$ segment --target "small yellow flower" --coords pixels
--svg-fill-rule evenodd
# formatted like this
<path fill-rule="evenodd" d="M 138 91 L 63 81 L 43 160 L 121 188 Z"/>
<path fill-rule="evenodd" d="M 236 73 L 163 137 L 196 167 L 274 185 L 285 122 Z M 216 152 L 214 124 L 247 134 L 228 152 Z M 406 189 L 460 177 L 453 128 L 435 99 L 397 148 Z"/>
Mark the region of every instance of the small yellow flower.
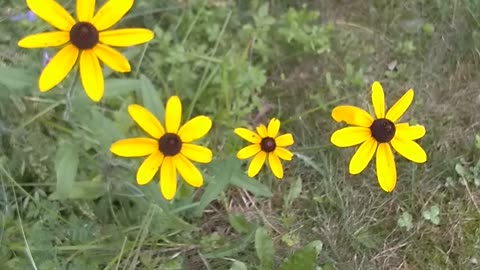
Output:
<path fill-rule="evenodd" d="M 258 174 L 268 157 L 269 166 L 274 175 L 279 179 L 283 178 L 283 167 L 280 159 L 291 161 L 292 160 L 293 154 L 288 150 L 285 147 L 291 146 L 294 142 L 293 136 L 289 133 L 278 136 L 278 134 L 280 127 L 280 121 L 273 117 L 268 124 L 268 128 L 262 124 L 256 128 L 257 133 L 245 128 L 237 128 L 233 131 L 239 136 L 252 144 L 241 149 L 237 154 L 237 158 L 242 159 L 247 159 L 254 156 L 250 163 L 247 173 L 249 177 L 253 177 Z"/>
<path fill-rule="evenodd" d="M 181 127 L 182 109 L 181 101 L 177 96 L 173 96 L 168 100 L 165 111 L 165 128 L 152 113 L 140 105 L 135 104 L 128 106 L 128 111 L 133 120 L 147 133 L 154 138 L 132 138 L 120 140 L 112 144 L 110 149 L 112 153 L 122 157 L 139 157 L 148 156 L 142 163 L 137 172 L 136 178 L 139 185 L 144 185 L 149 183 L 160 168 L 160 189 L 165 199 L 170 200 L 174 197 L 177 187 L 177 172 L 190 185 L 194 187 L 199 187 L 203 185 L 203 177 L 201 173 L 190 160 L 202 163 L 209 163 L 212 159 L 212 153 L 210 149 L 190 143 L 195 140 L 199 139 L 206 135 L 211 128 L 212 122 L 207 116 L 198 116 L 190 120 Z"/>
<path fill-rule="evenodd" d="M 27 4 L 31 11 L 57 29 L 58 31 L 30 35 L 18 41 L 18 46 L 25 48 L 38 48 L 64 46 L 50 61 L 43 70 L 39 78 L 39 90 L 45 92 L 51 89 L 63 81 L 78 60 L 81 81 L 87 94 L 93 101 L 98 102 L 104 95 L 104 82 L 102 70 L 99 59 L 114 71 L 121 72 L 128 72 L 132 69 L 127 59 L 122 54 L 109 46 L 124 47 L 136 45 L 150 41 L 154 35 L 151 30 L 140 28 L 132 28 L 108 30 L 122 18 L 133 5 L 134 0 L 109 0 L 102 6 L 94 17 L 95 5 L 96 0 L 77 0 L 76 7 L 77 21 L 60 5 L 54 0 L 26 0 Z"/>
<path fill-rule="evenodd" d="M 376 118 L 376 120 L 364 110 L 354 106 L 337 106 L 332 112 L 333 119 L 338 122 L 344 121 L 348 124 L 354 126 L 340 129 L 333 133 L 331 137 L 331 142 L 338 147 L 348 147 L 361 144 L 351 160 L 349 166 L 349 172 L 352 174 L 359 174 L 365 169 L 376 151 L 376 164 L 377 176 L 380 187 L 387 192 L 391 192 L 395 188 L 396 182 L 396 167 L 392 150 L 390 145 L 402 156 L 416 163 L 423 163 L 427 161 L 427 155 L 421 146 L 413 141 L 423 137 L 426 132 L 424 126 L 420 125 L 411 125 L 408 123 L 395 123 L 401 118 L 413 101 L 414 91 L 410 89 L 385 113 L 385 104 L 383 88 L 379 82 L 372 83 L 372 102 Z"/>

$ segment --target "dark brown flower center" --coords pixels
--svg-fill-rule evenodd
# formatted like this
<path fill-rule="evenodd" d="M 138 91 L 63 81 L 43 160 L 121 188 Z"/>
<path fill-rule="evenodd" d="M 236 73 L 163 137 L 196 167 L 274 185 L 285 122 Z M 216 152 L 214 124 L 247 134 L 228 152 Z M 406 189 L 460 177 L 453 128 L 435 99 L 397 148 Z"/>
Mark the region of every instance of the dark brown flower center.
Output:
<path fill-rule="evenodd" d="M 70 33 L 70 41 L 79 49 L 90 49 L 94 47 L 98 43 L 99 39 L 99 34 L 95 26 L 90 23 L 86 22 L 78 22 L 71 28 Z"/>
<path fill-rule="evenodd" d="M 275 140 L 273 138 L 269 137 L 264 137 L 266 138 L 263 138 L 260 144 L 262 150 L 266 152 L 271 152 L 275 150 L 276 146 Z"/>
<path fill-rule="evenodd" d="M 374 121 L 370 127 L 371 133 L 372 131 L 372 136 L 374 137 L 377 142 L 382 143 L 390 142 L 394 136 L 396 130 L 395 126 L 393 122 L 387 119 L 383 118 L 379 119 L 374 120 Z"/>
<path fill-rule="evenodd" d="M 159 140 L 159 150 L 166 156 L 174 156 L 178 154 L 181 150 L 182 146 L 182 142 L 180 138 L 177 134 L 171 133 L 166 133 L 166 134 L 162 136 Z"/>

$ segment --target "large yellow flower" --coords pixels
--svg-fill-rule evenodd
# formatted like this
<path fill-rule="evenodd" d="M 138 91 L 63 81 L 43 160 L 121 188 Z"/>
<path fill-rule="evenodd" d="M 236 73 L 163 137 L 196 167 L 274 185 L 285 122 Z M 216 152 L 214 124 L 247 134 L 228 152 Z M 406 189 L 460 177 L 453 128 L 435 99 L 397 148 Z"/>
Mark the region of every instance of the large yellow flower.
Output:
<path fill-rule="evenodd" d="M 253 177 L 258 174 L 268 157 L 268 163 L 271 170 L 276 177 L 280 179 L 283 178 L 284 173 L 282 164 L 280 159 L 291 161 L 292 160 L 293 154 L 288 150 L 285 147 L 291 146 L 294 142 L 293 136 L 289 133 L 278 136 L 280 125 L 280 121 L 273 117 L 268 124 L 268 128 L 262 124 L 256 128 L 257 133 L 245 128 L 236 128 L 234 131 L 237 135 L 246 140 L 252 144 L 241 149 L 237 154 L 237 158 L 242 159 L 247 159 L 254 156 L 250 163 L 247 173 L 249 177 Z"/>
<path fill-rule="evenodd" d="M 55 27 L 58 31 L 30 35 L 20 40 L 17 45 L 26 48 L 36 48 L 64 46 L 50 61 L 43 70 L 39 78 L 39 89 L 43 92 L 48 91 L 63 81 L 78 60 L 81 81 L 87 94 L 92 100 L 97 102 L 102 98 L 104 91 L 104 79 L 99 59 L 114 71 L 121 72 L 128 72 L 132 69 L 127 59 L 122 54 L 109 46 L 126 47 L 143 43 L 150 41 L 154 35 L 151 30 L 140 28 L 132 28 L 112 30 L 107 30 L 118 22 L 128 11 L 132 7 L 134 0 L 109 0 L 102 6 L 94 17 L 95 5 L 96 0 L 77 0 L 76 7 L 77 21 L 60 5 L 54 0 L 27 0 L 27 5 L 36 15 Z"/>
<path fill-rule="evenodd" d="M 427 159 L 427 155 L 420 145 L 413 141 L 424 136 L 426 132 L 424 126 L 420 125 L 411 125 L 408 123 L 395 123 L 401 118 L 413 101 L 414 91 L 410 89 L 385 113 L 385 104 L 383 88 L 379 82 L 374 82 L 372 86 L 372 102 L 376 118 L 375 119 L 365 111 L 357 107 L 351 106 L 337 106 L 332 112 L 332 118 L 338 122 L 344 121 L 348 124 L 354 126 L 340 129 L 333 133 L 331 137 L 331 142 L 335 145 L 341 147 L 349 147 L 361 144 L 351 160 L 349 166 L 349 172 L 352 174 L 358 174 L 364 170 L 376 152 L 376 164 L 377 176 L 380 187 L 387 192 L 391 192 L 395 188 L 396 182 L 396 167 L 392 150 L 390 145 L 402 156 L 416 163 L 424 163 Z"/>
<path fill-rule="evenodd" d="M 136 178 L 139 185 L 144 185 L 149 183 L 160 168 L 160 189 L 165 199 L 170 200 L 174 197 L 177 187 L 177 171 L 184 180 L 190 185 L 194 187 L 199 187 L 203 185 L 203 177 L 201 173 L 190 160 L 202 163 L 209 163 L 212 159 L 212 153 L 210 149 L 190 143 L 206 135 L 212 126 L 212 121 L 207 116 L 198 116 L 192 119 L 181 126 L 182 110 L 181 100 L 176 96 L 172 96 L 167 103 L 165 113 L 165 128 L 152 113 L 140 105 L 135 104 L 128 106 L 128 112 L 135 122 L 147 133 L 154 138 L 133 138 L 120 140 L 112 144 L 110 149 L 112 153 L 124 157 L 137 157 L 148 156 L 142 163 L 137 172 Z"/>

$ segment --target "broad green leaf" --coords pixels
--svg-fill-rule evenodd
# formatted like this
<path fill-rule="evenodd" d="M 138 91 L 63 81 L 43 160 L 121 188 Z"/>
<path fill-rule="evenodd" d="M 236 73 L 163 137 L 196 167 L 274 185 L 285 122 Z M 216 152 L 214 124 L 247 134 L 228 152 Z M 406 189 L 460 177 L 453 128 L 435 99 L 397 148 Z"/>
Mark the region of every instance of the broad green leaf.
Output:
<path fill-rule="evenodd" d="M 298 269 L 307 270 L 313 270 L 315 269 L 317 253 L 316 248 L 313 246 L 309 245 L 304 248 L 296 251 L 283 262 L 279 269 L 280 270 L 300 270 Z"/>
<path fill-rule="evenodd" d="M 26 88 L 37 88 L 37 82 L 38 76 L 29 71 L 22 68 L 17 68 L 4 66 L 0 66 L 0 84 L 6 86 L 8 90 L 20 90 Z M 19 91 L 10 91 L 10 94 L 14 94 Z M 23 93 L 18 93 L 21 94 Z"/>
<path fill-rule="evenodd" d="M 164 119 L 164 105 L 162 101 L 158 90 L 156 90 L 151 81 L 147 77 L 142 74 L 140 77 L 140 91 L 144 107 L 151 111 L 159 120 Z"/>
<path fill-rule="evenodd" d="M 273 266 L 274 252 L 274 248 L 272 239 L 264 227 L 261 227 L 256 230 L 255 239 L 255 247 L 257 256 L 260 261 L 260 270 L 271 270 Z M 303 268 L 298 268 L 301 269 Z"/>
<path fill-rule="evenodd" d="M 298 198 L 302 190 L 302 179 L 299 177 L 297 177 L 296 181 L 292 183 L 290 187 L 289 192 L 285 200 L 286 202 L 286 206 L 289 207 L 291 206 L 292 201 Z"/>
<path fill-rule="evenodd" d="M 246 264 L 240 261 L 234 261 L 230 269 L 231 270 L 247 270 L 247 268 Z"/>
<path fill-rule="evenodd" d="M 318 256 L 323 248 L 323 242 L 319 240 L 315 240 L 311 242 L 304 247 L 307 248 L 314 248 L 317 256 Z"/>
<path fill-rule="evenodd" d="M 72 192 L 73 185 L 77 174 L 78 165 L 79 161 L 79 153 L 78 146 L 75 144 L 65 142 L 61 142 L 59 146 L 55 155 L 54 161 L 54 165 L 56 174 L 56 191 L 60 198 L 67 198 Z"/>
<path fill-rule="evenodd" d="M 140 79 L 115 78 L 113 79 L 106 79 L 105 82 L 105 87 L 104 85 L 105 90 L 103 99 L 108 98 L 120 96 L 125 96 L 131 93 L 140 88 Z M 76 86 L 74 92 L 78 94 L 77 98 L 84 100 L 88 100 L 91 105 L 91 102 L 84 92 L 83 86 L 78 82 Z"/>
<path fill-rule="evenodd" d="M 97 107 L 93 107 L 90 111 L 91 118 L 88 123 L 84 123 L 84 125 L 88 126 L 91 131 L 93 135 L 94 140 L 98 141 L 101 150 L 107 152 L 112 142 L 121 138 L 121 134 L 120 132 L 111 119 L 107 118 Z"/>
<path fill-rule="evenodd" d="M 251 192 L 255 195 L 258 196 L 267 197 L 271 197 L 272 193 L 268 186 L 265 185 L 259 182 L 257 179 L 253 178 L 249 178 L 245 173 L 246 172 L 242 172 L 242 175 L 238 175 L 238 176 L 231 179 L 231 184 L 232 184 L 238 187 L 243 188 Z"/>
<path fill-rule="evenodd" d="M 105 80 L 105 89 L 104 98 L 127 95 L 131 93 L 135 90 L 139 88 L 140 82 L 140 80 L 136 79 L 131 79 L 123 78 L 121 79 L 109 79 Z"/>
<path fill-rule="evenodd" d="M 106 184 L 100 181 L 76 181 L 73 185 L 71 191 L 66 198 L 71 199 L 84 199 L 91 200 L 96 199 L 102 196 L 107 192 L 107 188 Z M 62 199 L 58 192 L 53 192 L 48 198 L 54 200 Z"/>
<path fill-rule="evenodd" d="M 196 215 L 199 216 L 203 213 L 203 211 L 209 204 L 211 202 L 217 199 L 222 192 L 227 188 L 232 178 L 235 174 L 235 161 L 232 157 L 228 159 L 216 160 L 209 165 L 212 169 L 213 175 L 212 179 L 206 186 L 203 194 L 199 202 L 199 204 L 195 212 Z"/>
<path fill-rule="evenodd" d="M 254 226 L 254 225 L 247 220 L 244 215 L 243 215 L 239 213 L 236 214 L 234 213 L 228 215 L 228 217 L 230 225 L 238 232 L 241 233 L 246 233 L 252 230 Z"/>
<path fill-rule="evenodd" d="M 232 256 L 245 250 L 254 239 L 255 235 L 255 230 L 252 230 L 249 234 L 244 237 L 240 241 L 233 243 L 230 245 L 226 247 L 215 250 L 206 254 L 204 254 L 204 257 L 208 259 L 215 258 L 220 258 Z"/>

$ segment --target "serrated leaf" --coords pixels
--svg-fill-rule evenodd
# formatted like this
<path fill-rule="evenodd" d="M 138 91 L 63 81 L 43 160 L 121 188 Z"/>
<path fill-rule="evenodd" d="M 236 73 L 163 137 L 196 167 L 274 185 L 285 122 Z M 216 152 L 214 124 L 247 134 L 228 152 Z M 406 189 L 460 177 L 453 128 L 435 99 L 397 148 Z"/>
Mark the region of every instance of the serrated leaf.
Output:
<path fill-rule="evenodd" d="M 140 77 L 140 91 L 143 102 L 143 106 L 149 110 L 159 119 L 164 119 L 164 105 L 160 97 L 159 91 L 156 90 L 151 81 L 147 77 L 142 74 Z"/>
<path fill-rule="evenodd" d="M 307 270 L 313 270 L 315 269 L 317 253 L 316 252 L 316 248 L 312 246 L 308 246 L 304 248 L 299 250 L 298 250 L 286 259 L 282 264 L 278 270 L 300 270 L 298 269 Z"/>
<path fill-rule="evenodd" d="M 59 198 L 67 198 L 72 192 L 73 187 L 77 172 L 79 161 L 79 153 L 78 146 L 74 144 L 66 142 L 61 142 L 59 146 L 55 155 L 54 162 L 54 166 L 56 174 L 56 191 L 58 194 Z"/>
<path fill-rule="evenodd" d="M 254 225 L 247 220 L 244 215 L 240 214 L 229 214 L 228 219 L 230 224 L 237 232 L 242 233 L 246 233 L 252 230 L 254 226 Z"/>
<path fill-rule="evenodd" d="M 247 268 L 246 264 L 240 261 L 234 261 L 230 269 L 231 270 L 247 270 Z"/>
<path fill-rule="evenodd" d="M 273 242 L 271 237 L 268 233 L 264 227 L 261 227 L 256 230 L 255 237 L 255 247 L 257 256 L 260 261 L 260 268 L 258 269 L 265 270 L 271 270 L 273 266 L 274 252 Z"/>

